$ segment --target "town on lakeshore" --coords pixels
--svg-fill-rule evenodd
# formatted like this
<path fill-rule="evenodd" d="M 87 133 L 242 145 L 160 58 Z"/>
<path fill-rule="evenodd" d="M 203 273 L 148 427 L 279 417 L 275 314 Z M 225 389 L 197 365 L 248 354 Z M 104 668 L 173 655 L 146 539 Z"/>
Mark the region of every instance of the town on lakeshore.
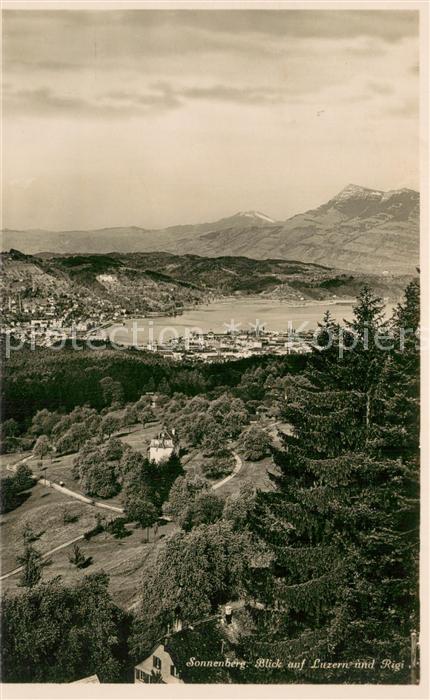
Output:
<path fill-rule="evenodd" d="M 223 333 L 210 331 L 200 332 L 194 329 L 186 329 L 184 335 L 180 335 L 171 325 L 158 329 L 158 338 L 149 339 L 144 344 L 137 339 L 140 332 L 145 329 L 145 319 L 132 321 L 125 339 L 124 334 L 126 316 L 118 326 L 119 317 L 115 314 L 112 321 L 104 321 L 100 326 L 100 319 L 91 318 L 74 322 L 70 325 L 64 325 L 67 320 L 48 317 L 21 321 L 12 320 L 1 329 L 8 338 L 12 350 L 25 346 L 36 347 L 58 348 L 68 341 L 81 343 L 87 341 L 89 347 L 97 347 L 96 343 L 113 343 L 120 347 L 129 347 L 154 353 L 176 361 L 193 359 L 205 362 L 240 359 L 254 356 L 300 354 L 312 351 L 310 344 L 315 334 L 308 329 L 297 333 L 291 323 L 289 329 L 285 331 L 265 329 L 264 324 L 257 319 L 251 330 L 236 330 L 234 320 L 223 325 L 233 328 Z M 154 329 L 150 328 L 150 335 L 155 336 Z M 288 306 L 285 313 L 288 314 Z"/>

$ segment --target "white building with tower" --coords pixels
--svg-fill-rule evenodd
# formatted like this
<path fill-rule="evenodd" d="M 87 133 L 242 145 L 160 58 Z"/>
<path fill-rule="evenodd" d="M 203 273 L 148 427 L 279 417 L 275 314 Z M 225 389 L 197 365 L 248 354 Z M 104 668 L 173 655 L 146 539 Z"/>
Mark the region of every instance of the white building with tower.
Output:
<path fill-rule="evenodd" d="M 179 454 L 179 442 L 174 428 L 169 431 L 164 428 L 156 437 L 151 440 L 149 450 L 149 460 L 159 464 L 168 461 L 173 454 Z"/>

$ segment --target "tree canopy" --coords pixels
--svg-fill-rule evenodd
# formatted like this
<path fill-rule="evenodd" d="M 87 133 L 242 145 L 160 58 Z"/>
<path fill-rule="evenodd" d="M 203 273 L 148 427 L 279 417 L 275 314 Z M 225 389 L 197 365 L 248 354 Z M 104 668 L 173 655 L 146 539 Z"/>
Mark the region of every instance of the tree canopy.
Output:
<path fill-rule="evenodd" d="M 3 681 L 13 683 L 67 683 L 96 673 L 102 682 L 118 682 L 124 678 L 124 653 L 126 626 L 126 615 L 113 605 L 108 593 L 108 577 L 101 573 L 85 577 L 74 587 L 66 587 L 56 578 L 46 583 L 42 583 L 19 595 L 4 597 L 2 601 L 2 663 Z"/>
<path fill-rule="evenodd" d="M 133 656 L 137 659 L 143 654 L 178 616 L 184 623 L 191 623 L 213 612 L 219 604 L 239 595 L 244 589 L 244 583 L 254 551 L 249 533 L 234 533 L 231 523 L 220 521 L 213 524 L 196 526 L 190 533 L 181 532 L 172 536 L 161 551 L 154 567 L 145 571 L 142 586 L 142 604 L 135 619 L 130 643 Z"/>
<path fill-rule="evenodd" d="M 410 631 L 418 624 L 417 612 L 418 464 L 418 348 L 416 344 L 418 288 L 414 282 L 407 290 L 405 305 L 399 308 L 391 329 L 391 337 L 397 340 L 406 321 L 413 332 L 405 349 L 382 350 L 377 335 L 385 331 L 381 301 L 366 288 L 358 298 L 353 321 L 342 329 L 327 314 L 320 329 L 321 349 L 313 354 L 300 381 L 290 381 L 284 415 L 294 428 L 293 436 L 284 435 L 284 448 L 274 452 L 280 475 L 271 475 L 277 487 L 274 493 L 259 494 L 252 518 L 253 530 L 266 542 L 273 554 L 272 564 L 250 583 L 254 595 L 275 611 L 264 615 L 265 634 L 250 643 L 249 654 L 260 656 L 269 648 L 282 659 L 300 653 L 339 661 L 354 658 L 394 658 L 408 660 Z M 366 671 L 326 673 L 324 680 L 366 681 Z M 393 673 L 387 670 L 375 673 L 375 682 L 393 681 Z M 294 673 L 286 673 L 285 681 L 294 681 Z M 306 682 L 316 677 L 301 675 Z M 329 335 L 335 342 L 325 343 Z"/>

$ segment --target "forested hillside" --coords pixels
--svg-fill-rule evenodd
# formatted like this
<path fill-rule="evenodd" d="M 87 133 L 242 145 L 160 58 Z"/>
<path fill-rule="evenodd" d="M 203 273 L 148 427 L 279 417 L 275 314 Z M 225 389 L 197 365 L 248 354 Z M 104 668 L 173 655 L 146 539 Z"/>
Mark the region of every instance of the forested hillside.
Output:
<path fill-rule="evenodd" d="M 213 390 L 223 391 L 225 387 L 233 386 L 240 382 L 241 376 L 248 368 L 270 364 L 271 358 L 247 358 L 237 361 L 210 364 L 176 363 L 145 352 L 108 348 L 96 351 L 83 348 L 79 350 L 66 349 L 58 350 L 39 348 L 35 353 L 29 349 L 14 353 L 3 364 L 2 398 L 4 419 L 12 418 L 20 422 L 29 418 L 39 409 L 70 411 L 76 406 L 87 404 L 100 410 L 107 404 L 100 381 L 107 377 L 120 383 L 124 401 L 137 401 L 143 392 L 159 392 L 171 395 L 176 391 L 191 395 Z M 304 355 L 291 355 L 281 359 L 281 365 L 288 371 L 300 371 L 307 359 Z"/>
<path fill-rule="evenodd" d="M 181 313 L 185 308 L 227 296 L 261 295 L 266 297 L 298 302 L 313 300 L 354 298 L 364 284 L 369 284 L 383 297 L 397 300 L 412 276 L 347 272 L 334 266 L 328 267 L 301 262 L 296 259 L 286 260 L 277 259 L 257 260 L 247 257 L 224 256 L 211 258 L 155 252 L 127 254 L 115 253 L 100 255 L 52 255 L 30 256 L 13 250 L 0 255 L 3 273 L 0 287 L 4 305 L 5 321 L 20 321 L 46 317 L 69 322 L 73 320 L 91 319 L 94 325 L 128 314 L 145 315 L 150 312 L 169 315 Z"/>

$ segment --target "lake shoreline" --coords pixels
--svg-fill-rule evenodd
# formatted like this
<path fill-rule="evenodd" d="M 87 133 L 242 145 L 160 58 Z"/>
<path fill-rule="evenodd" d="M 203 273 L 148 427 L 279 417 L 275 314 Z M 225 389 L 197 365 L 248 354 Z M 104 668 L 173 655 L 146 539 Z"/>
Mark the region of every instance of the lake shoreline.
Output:
<path fill-rule="evenodd" d="M 351 305 L 356 303 L 356 298 L 317 300 L 301 300 L 297 301 L 284 299 L 263 297 L 257 295 L 255 296 L 245 296 L 241 297 L 233 296 L 228 296 L 217 298 L 210 302 L 183 307 L 182 310 L 174 315 L 168 315 L 164 313 L 150 312 L 150 315 L 129 316 L 122 322 L 109 321 L 103 324 L 103 327 L 111 327 L 120 325 L 125 322 L 137 320 L 148 320 L 160 318 L 170 318 L 172 319 L 183 316 L 185 312 L 191 312 L 201 310 L 209 310 L 214 304 L 227 304 L 232 302 L 239 303 L 243 302 L 274 303 L 284 306 L 294 308 L 303 308 L 315 306 L 322 306 Z"/>
<path fill-rule="evenodd" d="M 287 332 L 293 329 L 300 331 L 314 331 L 322 321 L 325 311 L 330 310 L 334 320 L 341 323 L 352 319 L 355 299 L 335 299 L 311 301 L 287 302 L 252 296 L 254 297 L 226 297 L 221 300 L 185 309 L 183 313 L 173 316 L 134 316 L 111 324 L 104 332 L 106 336 L 117 342 L 139 347 L 146 346 L 153 348 L 158 344 L 162 345 L 174 338 L 211 333 L 229 336 L 232 332 L 251 333 L 258 328 L 267 332 Z"/>

